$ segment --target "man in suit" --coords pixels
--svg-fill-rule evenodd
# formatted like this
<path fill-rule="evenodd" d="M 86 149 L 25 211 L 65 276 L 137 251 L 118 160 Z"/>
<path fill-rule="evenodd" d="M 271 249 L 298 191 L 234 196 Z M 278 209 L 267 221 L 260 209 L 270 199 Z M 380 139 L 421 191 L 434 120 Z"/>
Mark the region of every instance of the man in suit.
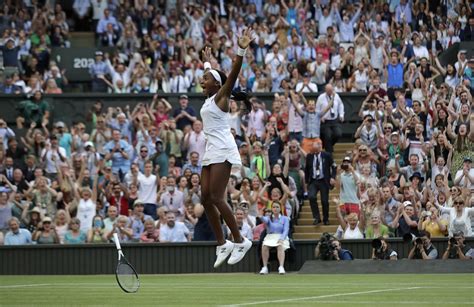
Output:
<path fill-rule="evenodd" d="M 460 34 L 461 41 L 473 41 L 474 39 L 474 15 L 471 15 L 469 18 L 468 23 L 465 28 L 465 29 L 461 31 L 461 36 Z"/>
<path fill-rule="evenodd" d="M 307 155 L 306 158 L 305 177 L 308 185 L 308 196 L 314 220 L 313 225 L 318 225 L 321 221 L 320 214 L 317 202 L 317 194 L 320 192 L 323 214 L 323 219 L 324 225 L 329 225 L 329 190 L 335 185 L 336 167 L 333 161 L 332 154 L 322 151 L 322 142 L 318 138 L 313 144 L 313 152 Z"/>

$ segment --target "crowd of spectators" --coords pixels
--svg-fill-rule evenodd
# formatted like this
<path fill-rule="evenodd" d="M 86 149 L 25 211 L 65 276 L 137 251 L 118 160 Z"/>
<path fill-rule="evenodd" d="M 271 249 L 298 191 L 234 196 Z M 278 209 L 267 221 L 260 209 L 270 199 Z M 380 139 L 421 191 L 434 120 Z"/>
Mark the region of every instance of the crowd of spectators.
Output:
<path fill-rule="evenodd" d="M 289 88 L 311 92 L 322 91 L 325 84 L 331 81 L 338 92 L 368 92 L 377 83 L 388 89 L 412 87 L 417 98 L 430 88 L 431 80 L 444 80 L 453 87 L 472 77 L 472 68 L 461 54 L 458 63 L 440 63 L 438 55 L 455 43 L 472 40 L 474 33 L 474 18 L 470 1 L 464 0 L 433 1 L 417 0 L 356 1 L 351 0 L 245 1 L 170 1 L 148 0 L 75 0 L 71 8 L 64 9 L 59 0 L 26 1 L 6 1 L 0 12 L 1 47 L 5 77 L 0 93 L 34 94 L 35 90 L 57 95 L 68 89 L 67 71 L 61 68 L 61 63 L 51 57 L 52 48 L 69 48 L 71 39 L 77 31 L 94 32 L 97 47 L 115 51 L 96 53 L 95 62 L 90 64 L 91 87 L 93 91 L 114 93 L 201 92 L 199 80 L 203 73 L 200 52 L 204 45 L 212 46 L 215 59 L 213 65 L 228 73 L 236 50 L 236 35 L 246 26 L 252 27 L 257 35 L 245 58 L 241 76 L 236 87 L 253 92 L 284 92 Z"/>
<path fill-rule="evenodd" d="M 252 109 L 246 111 L 243 103 L 234 100 L 230 102 L 231 126 L 243 163 L 242 167 L 233 168 L 227 191 L 228 202 L 233 208 L 243 236 L 258 241 L 273 221 L 274 208 L 293 225 L 305 198 L 309 198 L 316 224 L 321 222 L 315 196 L 323 185 L 340 188 L 340 197 L 334 200 L 340 225 L 335 237 L 342 239 L 402 237 L 408 234 L 430 238 L 452 236 L 460 231 L 466 236 L 472 236 L 474 177 L 474 120 L 472 95 L 474 59 L 467 59 L 465 50 L 459 51 L 457 61 L 443 66 L 437 56 L 455 42 L 472 39 L 474 22 L 469 1 L 267 1 L 197 3 L 164 1 L 76 1 L 74 16 L 66 16 L 59 5 L 30 6 L 12 3 L 2 11 L 4 67 L 14 67 L 18 70 L 4 79 L 3 93 L 30 93 L 33 97 L 19 106 L 20 115 L 12 128 L 5 119 L 0 120 L 1 151 L 0 240 L 7 244 L 108 242 L 116 231 L 124 242 L 178 242 L 214 240 L 200 201 L 200 162 L 207 145 L 197 111 L 191 106 L 185 93 L 200 92 L 199 80 L 203 73 L 199 52 L 205 44 L 213 47 L 212 66 L 226 72 L 230 69 L 236 45 L 234 34 L 247 25 L 253 27 L 257 36 L 254 44 L 247 53 L 236 89 L 252 92 L 275 92 L 271 108 L 267 109 L 265 102 L 251 97 Z M 95 63 L 90 67 L 93 90 L 117 93 L 157 93 L 151 102 L 124 107 L 106 107 L 100 100 L 87 113 L 84 120 L 69 125 L 54 120 L 44 93 L 60 93 L 67 83 L 66 74 L 49 57 L 50 47 L 67 47 L 69 23 L 82 32 L 92 26 L 96 31 L 98 45 L 118 48 L 114 55 L 97 51 Z M 344 105 L 338 93 L 350 91 L 367 93 L 359 113 L 362 123 L 355 133 L 354 149 L 342 160 L 329 163 L 344 117 Z M 159 96 L 163 92 L 180 92 L 179 104 L 175 107 Z M 323 198 L 323 220 L 329 225 L 327 200 Z M 309 92 L 323 92 L 316 101 L 305 97 Z M 291 236 L 289 225 L 282 230 Z M 325 152 L 319 160 L 322 145 Z"/>

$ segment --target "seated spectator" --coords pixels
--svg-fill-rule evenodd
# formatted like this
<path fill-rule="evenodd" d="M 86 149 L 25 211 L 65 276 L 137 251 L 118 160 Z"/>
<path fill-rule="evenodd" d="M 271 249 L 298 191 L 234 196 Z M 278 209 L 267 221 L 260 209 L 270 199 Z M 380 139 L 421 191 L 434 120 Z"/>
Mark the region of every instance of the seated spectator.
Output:
<path fill-rule="evenodd" d="M 159 242 L 159 239 L 160 229 L 155 227 L 155 222 L 150 219 L 146 219 L 144 223 L 144 230 L 140 237 L 140 242 L 145 243 L 150 243 Z"/>
<path fill-rule="evenodd" d="M 464 234 L 460 231 L 453 234 L 455 235 L 448 239 L 448 244 L 447 248 L 443 254 L 442 257 L 443 260 L 450 259 L 461 259 L 466 260 L 473 259 L 474 255 L 474 249 L 464 244 L 465 240 Z"/>
<path fill-rule="evenodd" d="M 66 206 L 66 210 L 62 209 L 58 210 L 53 221 L 53 226 L 59 238 L 60 243 L 64 245 L 64 238 L 66 233 L 67 233 L 69 225 L 71 218 L 69 213 L 68 206 Z"/>
<path fill-rule="evenodd" d="M 65 234 L 64 241 L 65 244 L 79 244 L 86 243 L 87 239 L 87 233 L 86 233 L 82 230 L 81 229 L 81 221 L 77 218 L 72 218 L 69 224 L 69 231 Z"/>
<path fill-rule="evenodd" d="M 32 237 L 30 232 L 26 229 L 20 228 L 20 222 L 16 217 L 12 217 L 8 222 L 9 227 L 9 231 L 6 234 L 4 240 L 4 245 L 20 245 L 31 244 L 32 242 Z"/>
<path fill-rule="evenodd" d="M 160 228 L 160 243 L 179 242 L 188 242 L 191 240 L 189 231 L 185 225 L 181 222 L 177 222 L 175 213 L 170 211 L 166 215 L 167 223 Z"/>
<path fill-rule="evenodd" d="M 245 221 L 245 212 L 243 208 L 241 207 L 237 207 L 234 211 L 234 215 L 238 225 L 241 236 L 246 238 L 250 240 L 254 240 L 253 239 L 252 227 Z M 233 240 L 231 233 L 229 236 L 229 240 Z M 230 229 L 228 229 L 227 232 L 230 233 Z"/>
<path fill-rule="evenodd" d="M 337 237 L 341 239 L 363 239 L 364 237 L 363 231 L 364 227 L 363 223 L 360 223 L 358 217 L 356 213 L 352 213 L 348 214 L 345 218 L 342 215 L 341 210 L 339 204 L 336 207 L 336 214 L 339 222 L 338 235 Z M 340 202 L 338 201 L 335 203 L 337 204 Z"/>
<path fill-rule="evenodd" d="M 36 242 L 36 244 L 59 244 L 60 240 L 58 235 L 56 232 L 55 228 L 52 227 L 52 219 L 49 217 L 45 217 L 41 222 L 41 224 L 37 230 L 33 233 L 32 237 L 32 241 Z"/>
<path fill-rule="evenodd" d="M 106 231 L 104 222 L 102 216 L 98 215 L 95 215 L 92 222 L 93 223 L 92 228 L 89 229 L 87 235 L 87 243 L 104 243 L 108 241 L 106 237 L 105 238 Z"/>
<path fill-rule="evenodd" d="M 132 229 L 133 233 L 132 238 L 134 242 L 138 242 L 140 239 L 143 232 L 145 228 L 144 223 L 147 220 L 152 220 L 154 219 L 150 216 L 144 213 L 144 202 L 139 199 L 134 202 L 133 210 L 132 213 L 129 218 L 129 227 Z"/>
<path fill-rule="evenodd" d="M 23 92 L 21 87 L 18 86 L 13 83 L 13 79 L 11 75 L 7 75 L 3 84 L 0 85 L 0 92 L 4 94 L 20 94 Z"/>
<path fill-rule="evenodd" d="M 432 260 L 438 258 L 438 252 L 436 248 L 432 245 L 431 240 L 431 236 L 429 232 L 421 232 L 418 237 L 413 242 L 413 246 L 408 255 L 408 259 L 415 259 Z"/>
<path fill-rule="evenodd" d="M 120 242 L 127 242 L 132 241 L 133 237 L 133 231 L 132 229 L 128 227 L 129 223 L 129 218 L 125 216 L 119 216 L 117 219 L 116 223 L 114 223 L 114 227 L 105 236 L 108 241 L 112 240 L 113 234 L 117 232 Z"/>
<path fill-rule="evenodd" d="M 386 225 L 382 224 L 381 218 L 380 214 L 382 213 L 378 212 L 373 212 L 371 216 L 370 217 L 370 222 L 366 230 L 366 238 L 368 239 L 372 239 L 380 237 L 387 238 L 389 237 L 389 229 Z"/>
<path fill-rule="evenodd" d="M 277 248 L 277 254 L 279 265 L 278 271 L 280 275 L 285 274 L 284 264 L 285 260 L 285 251 L 290 248 L 289 237 L 288 239 L 290 222 L 289 218 L 281 214 L 281 204 L 275 200 L 272 205 L 272 215 L 269 217 L 262 217 L 262 221 L 266 226 L 266 234 L 262 244 L 262 258 L 263 266 L 259 273 L 263 275 L 268 274 L 268 264 L 270 248 L 275 247 Z"/>
<path fill-rule="evenodd" d="M 378 237 L 372 241 L 372 255 L 371 259 L 378 260 L 397 260 L 398 256 L 397 252 L 390 248 L 390 244 L 386 242 L 386 238 L 382 237 Z"/>

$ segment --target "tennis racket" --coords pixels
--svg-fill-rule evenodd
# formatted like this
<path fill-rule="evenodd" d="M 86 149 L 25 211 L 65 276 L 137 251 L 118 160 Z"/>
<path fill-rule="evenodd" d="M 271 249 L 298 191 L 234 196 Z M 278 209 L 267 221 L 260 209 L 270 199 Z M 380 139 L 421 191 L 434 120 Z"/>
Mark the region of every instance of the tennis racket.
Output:
<path fill-rule="evenodd" d="M 125 292 L 129 293 L 133 293 L 137 292 L 140 286 L 140 283 L 138 275 L 136 271 L 128 261 L 125 257 L 122 251 L 118 236 L 115 232 L 113 235 L 116 246 L 118 253 L 118 262 L 115 273 L 117 282 L 121 289 Z"/>

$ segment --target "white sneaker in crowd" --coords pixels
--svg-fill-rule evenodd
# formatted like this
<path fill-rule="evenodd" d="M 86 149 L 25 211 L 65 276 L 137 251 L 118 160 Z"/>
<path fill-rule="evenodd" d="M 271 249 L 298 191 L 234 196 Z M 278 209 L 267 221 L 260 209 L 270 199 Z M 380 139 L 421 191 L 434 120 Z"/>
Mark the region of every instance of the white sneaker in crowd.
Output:
<path fill-rule="evenodd" d="M 264 268 L 263 266 L 259 273 L 261 275 L 267 275 L 269 271 L 268 272 L 268 267 L 264 266 Z"/>
<path fill-rule="evenodd" d="M 216 268 L 220 266 L 227 258 L 232 252 L 234 248 L 235 244 L 230 241 L 226 240 L 226 243 L 222 245 L 216 247 L 216 254 L 217 258 L 214 264 L 214 268 Z"/>
<path fill-rule="evenodd" d="M 280 266 L 278 269 L 278 273 L 281 275 L 287 274 L 286 273 L 286 272 L 284 268 L 285 267 Z"/>
<path fill-rule="evenodd" d="M 234 247 L 231 255 L 228 261 L 228 264 L 232 265 L 237 263 L 242 260 L 247 252 L 252 246 L 252 242 L 250 241 L 246 238 L 245 237 L 242 243 L 234 243 Z"/>

